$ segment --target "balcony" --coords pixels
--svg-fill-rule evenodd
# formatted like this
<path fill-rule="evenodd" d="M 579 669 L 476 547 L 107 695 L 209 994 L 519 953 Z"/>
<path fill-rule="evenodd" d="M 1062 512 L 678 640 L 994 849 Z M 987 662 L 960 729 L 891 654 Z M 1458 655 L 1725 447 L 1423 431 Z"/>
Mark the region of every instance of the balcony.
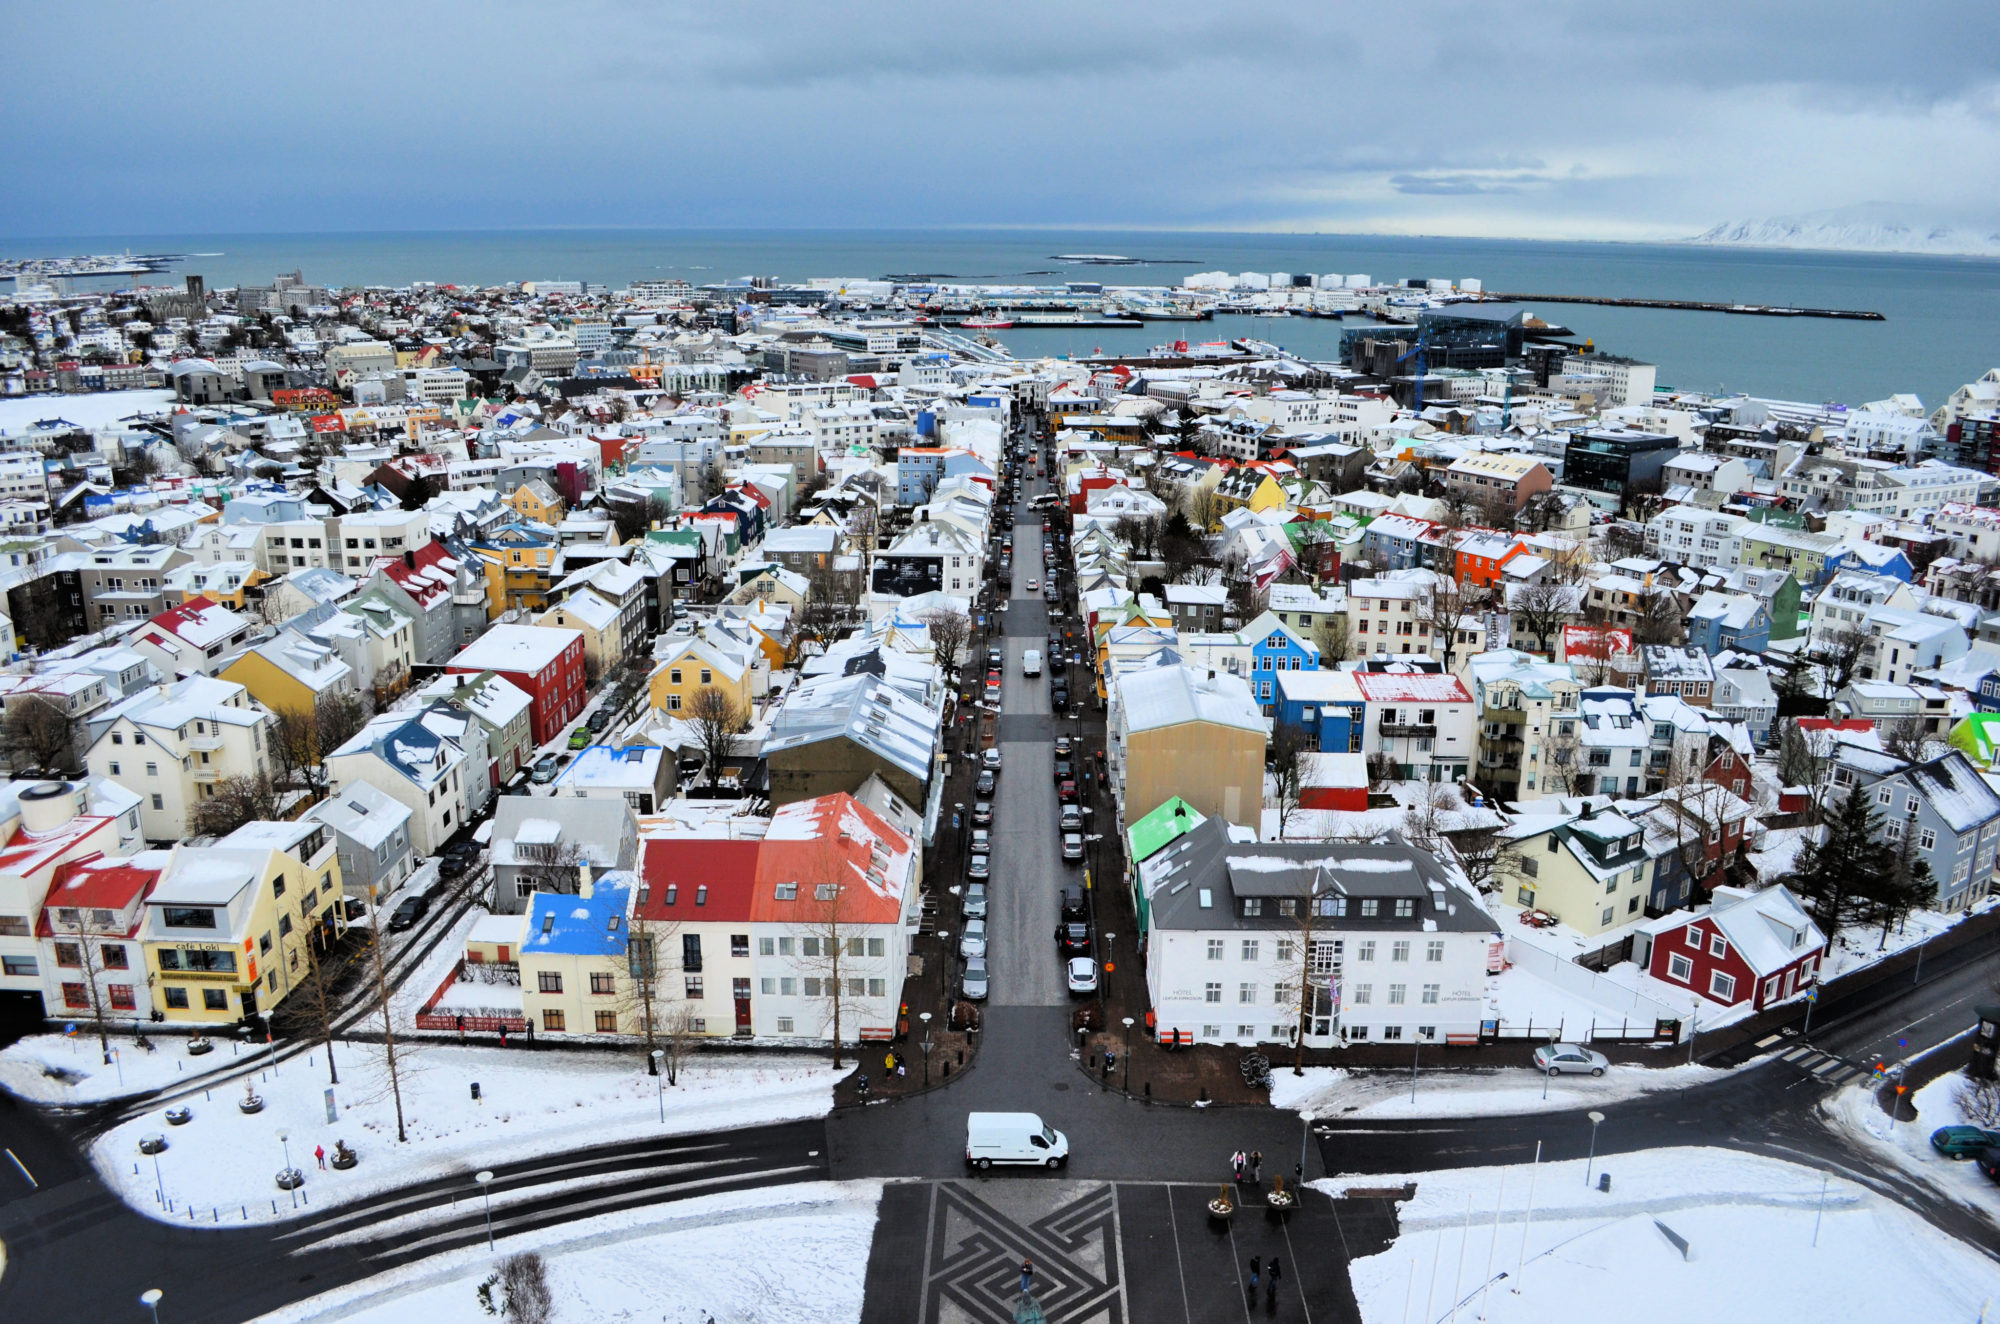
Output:
<path fill-rule="evenodd" d="M 1427 738 L 1435 738 L 1437 731 L 1436 724 L 1393 722 L 1384 719 L 1378 726 L 1379 733 L 1386 738 L 1408 737 Z"/>
<path fill-rule="evenodd" d="M 192 736 L 186 742 L 186 747 L 189 751 L 198 753 L 203 752 L 214 753 L 223 749 L 223 741 L 219 733 Z"/>
<path fill-rule="evenodd" d="M 224 774 L 220 767 L 213 765 L 197 765 L 191 772 L 193 780 L 199 783 L 213 784 L 222 781 Z"/>

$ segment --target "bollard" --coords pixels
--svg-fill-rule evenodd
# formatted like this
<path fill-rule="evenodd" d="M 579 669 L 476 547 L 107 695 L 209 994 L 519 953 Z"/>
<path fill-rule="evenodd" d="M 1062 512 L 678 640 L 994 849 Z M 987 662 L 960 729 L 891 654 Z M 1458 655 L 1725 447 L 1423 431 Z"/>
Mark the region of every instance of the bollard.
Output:
<path fill-rule="evenodd" d="M 1208 1101 L 1208 1097 L 1205 1085 L 1200 1087 L 1199 1096 L 1199 1101 L 1205 1102 Z"/>
<path fill-rule="evenodd" d="M 1143 1092 L 1145 1099 L 1150 1100 L 1152 1094 L 1151 1089 L 1150 1080 L 1143 1083 Z"/>
<path fill-rule="evenodd" d="M 271 1203 L 272 1203 L 272 1213 L 275 1218 L 277 1211 L 274 1198 Z"/>
<path fill-rule="evenodd" d="M 204 1097 L 205 1101 L 212 1101 L 212 1095 L 210 1090 L 204 1089 Z"/>
<path fill-rule="evenodd" d="M 943 1071 L 943 1076 L 948 1079 L 951 1073 L 952 1064 L 948 1061 L 944 1064 Z"/>
<path fill-rule="evenodd" d="M 219 1224 L 219 1207 L 213 1207 L 214 1220 L 213 1221 Z"/>
<path fill-rule="evenodd" d="M 1602 1193 L 1608 1193 L 1611 1188 L 1611 1175 L 1607 1172 L 1599 1174 L 1598 1190 Z"/>
<path fill-rule="evenodd" d="M 241 1207 L 242 1216 L 247 1222 L 247 1205 Z"/>

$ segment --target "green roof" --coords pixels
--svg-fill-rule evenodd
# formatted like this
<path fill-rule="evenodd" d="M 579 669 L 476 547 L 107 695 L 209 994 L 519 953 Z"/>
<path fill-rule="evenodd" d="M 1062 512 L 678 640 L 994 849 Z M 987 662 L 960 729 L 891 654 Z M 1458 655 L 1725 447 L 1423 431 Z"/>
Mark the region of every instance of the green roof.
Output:
<path fill-rule="evenodd" d="M 1954 726 L 1948 736 L 1948 744 L 1968 754 L 1982 766 L 1992 766 L 1996 749 L 2000 749 L 2000 713 L 1972 712 Z"/>
<path fill-rule="evenodd" d="M 1173 797 L 1133 823 L 1127 830 L 1129 862 L 1135 866 L 1170 844 L 1181 835 L 1204 821 L 1205 816 L 1179 797 Z"/>

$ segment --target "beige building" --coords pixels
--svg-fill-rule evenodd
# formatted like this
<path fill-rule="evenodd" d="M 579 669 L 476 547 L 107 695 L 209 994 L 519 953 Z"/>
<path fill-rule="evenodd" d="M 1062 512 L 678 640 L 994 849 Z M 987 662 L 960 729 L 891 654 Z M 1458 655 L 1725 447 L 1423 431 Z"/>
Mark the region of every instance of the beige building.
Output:
<path fill-rule="evenodd" d="M 110 721 L 87 754 L 90 773 L 115 781 L 140 796 L 141 831 L 148 841 L 171 843 L 188 837 L 190 813 L 227 777 L 268 775 L 271 715 L 253 703 L 245 686 L 217 678 L 194 676 L 136 696 L 116 706 Z"/>
<path fill-rule="evenodd" d="M 1505 801 L 1528 800 L 1571 793 L 1580 751 L 1580 688 L 1569 665 L 1548 662 L 1516 650 L 1497 650 L 1472 656 L 1467 665 L 1478 713 L 1479 731 L 1475 781 L 1496 799 Z"/>
<path fill-rule="evenodd" d="M 1260 825 L 1263 803 L 1264 764 L 1269 726 L 1244 678 L 1186 666 L 1169 665 L 1132 670 L 1118 677 L 1111 710 L 1110 774 L 1123 822 L 1131 823 L 1177 795 L 1203 814 L 1256 830 Z"/>

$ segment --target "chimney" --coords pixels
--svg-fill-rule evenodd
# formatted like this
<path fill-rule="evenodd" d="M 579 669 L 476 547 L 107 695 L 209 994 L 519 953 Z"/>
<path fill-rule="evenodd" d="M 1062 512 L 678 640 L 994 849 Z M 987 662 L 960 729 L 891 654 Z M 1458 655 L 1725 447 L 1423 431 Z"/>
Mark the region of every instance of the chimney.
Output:
<path fill-rule="evenodd" d="M 39 834 L 54 831 L 76 817 L 82 810 L 84 797 L 77 787 L 66 781 L 37 782 L 19 794 L 21 825 L 25 831 Z"/>
<path fill-rule="evenodd" d="M 1587 799 L 1583 803 L 1580 815 L 1581 819 L 1588 820 L 1594 818 L 1595 808 L 1594 804 L 1591 800 Z"/>
<path fill-rule="evenodd" d="M 408 569 L 415 570 L 415 565 L 414 552 L 411 550 L 406 550 L 403 555 L 404 563 Z"/>

